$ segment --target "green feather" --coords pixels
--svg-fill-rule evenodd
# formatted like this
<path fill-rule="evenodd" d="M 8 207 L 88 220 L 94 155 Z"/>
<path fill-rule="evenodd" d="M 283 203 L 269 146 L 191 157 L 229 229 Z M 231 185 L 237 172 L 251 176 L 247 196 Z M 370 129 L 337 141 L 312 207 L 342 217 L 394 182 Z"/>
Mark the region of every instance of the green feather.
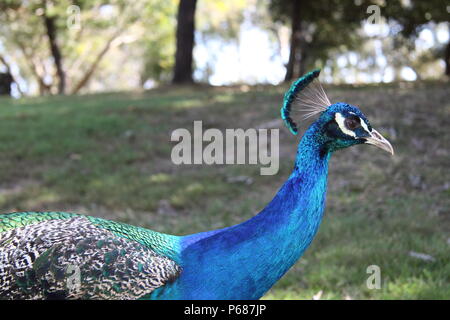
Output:
<path fill-rule="evenodd" d="M 297 125 L 292 119 L 290 115 L 291 109 L 292 104 L 295 99 L 296 95 L 307 86 L 316 78 L 320 75 L 320 69 L 315 69 L 297 80 L 292 84 L 290 88 L 286 93 L 284 97 L 283 106 L 281 109 L 281 116 L 284 121 L 286 126 L 288 127 L 292 134 L 297 135 L 298 131 Z"/>

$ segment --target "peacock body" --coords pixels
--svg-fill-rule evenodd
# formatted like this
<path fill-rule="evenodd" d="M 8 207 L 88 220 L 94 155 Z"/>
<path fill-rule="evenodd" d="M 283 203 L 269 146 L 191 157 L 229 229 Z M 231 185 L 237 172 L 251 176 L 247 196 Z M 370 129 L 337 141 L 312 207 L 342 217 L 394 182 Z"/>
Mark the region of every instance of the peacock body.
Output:
<path fill-rule="evenodd" d="M 329 159 L 334 151 L 357 144 L 373 144 L 392 153 L 392 147 L 371 125 L 358 108 L 344 103 L 330 104 L 320 85 L 313 84 L 319 73 L 314 71 L 295 82 L 286 95 L 281 114 L 292 133 L 297 134 L 297 128 L 290 115 L 297 102 L 303 103 L 309 108 L 307 116 L 318 114 L 318 118 L 306 131 L 299 144 L 294 169 L 289 177 L 272 200 L 259 214 L 241 224 L 221 229 L 183 236 L 164 234 L 142 228 L 89 216 L 60 212 L 34 212 L 12 213 L 0 215 L 0 298 L 5 299 L 257 299 L 263 296 L 289 269 L 302 255 L 310 244 L 318 230 L 324 211 Z"/>

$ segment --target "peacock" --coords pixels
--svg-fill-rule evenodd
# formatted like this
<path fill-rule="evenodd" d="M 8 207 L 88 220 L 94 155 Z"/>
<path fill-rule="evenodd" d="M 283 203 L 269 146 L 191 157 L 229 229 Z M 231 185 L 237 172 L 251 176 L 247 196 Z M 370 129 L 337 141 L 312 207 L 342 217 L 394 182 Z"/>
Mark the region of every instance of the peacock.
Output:
<path fill-rule="evenodd" d="M 310 245 L 318 230 L 324 212 L 329 160 L 334 151 L 359 144 L 371 144 L 393 154 L 393 146 L 372 127 L 366 117 L 357 107 L 342 102 L 331 104 L 318 79 L 320 69 L 308 73 L 293 83 L 285 95 L 281 112 L 282 120 L 293 134 L 298 134 L 297 124 L 293 120 L 294 112 L 303 112 L 303 118 L 314 117 L 314 121 L 305 132 L 299 144 L 292 172 L 271 201 L 256 215 L 242 223 L 221 229 L 180 236 L 165 234 L 139 227 L 90 216 L 64 212 L 29 212 L 0 214 L 0 299 L 259 299 L 292 267 Z"/>

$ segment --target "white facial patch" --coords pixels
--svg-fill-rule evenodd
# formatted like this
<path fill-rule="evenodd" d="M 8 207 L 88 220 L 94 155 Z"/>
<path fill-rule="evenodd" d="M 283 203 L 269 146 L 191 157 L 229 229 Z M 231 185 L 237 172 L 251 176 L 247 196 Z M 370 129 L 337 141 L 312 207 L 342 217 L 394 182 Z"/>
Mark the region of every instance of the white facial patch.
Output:
<path fill-rule="evenodd" d="M 371 132 L 368 128 L 366 124 L 363 120 L 363 119 L 360 118 L 361 125 L 366 132 L 370 134 Z"/>
<path fill-rule="evenodd" d="M 342 132 L 346 134 L 355 138 L 356 140 L 356 133 L 351 130 L 347 129 L 344 122 L 345 122 L 345 118 L 342 114 L 337 112 L 335 115 L 335 120 Z"/>

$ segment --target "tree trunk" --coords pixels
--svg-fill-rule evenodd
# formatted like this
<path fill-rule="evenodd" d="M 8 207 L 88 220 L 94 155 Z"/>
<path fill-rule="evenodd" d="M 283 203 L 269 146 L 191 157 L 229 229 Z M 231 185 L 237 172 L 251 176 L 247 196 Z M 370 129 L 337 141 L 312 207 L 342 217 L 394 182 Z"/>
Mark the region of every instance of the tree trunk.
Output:
<path fill-rule="evenodd" d="M 445 75 L 450 77 L 450 39 L 446 47 L 444 61 L 445 59 Z M 450 28 L 449 29 L 450 31 Z"/>
<path fill-rule="evenodd" d="M 4 96 L 3 95 L 7 96 L 11 96 L 11 85 L 14 81 L 12 76 L 9 72 L 5 72 L 5 73 L 0 72 L 0 96 Z"/>
<path fill-rule="evenodd" d="M 58 77 L 58 94 L 65 94 L 65 73 L 62 66 L 62 56 L 58 45 L 56 39 L 56 32 L 55 17 L 49 17 L 45 12 L 43 16 L 50 47 L 51 53 L 53 57 L 57 75 Z"/>
<path fill-rule="evenodd" d="M 301 56 L 300 50 L 302 34 L 301 29 L 300 8 L 301 4 L 301 0 L 292 0 L 291 25 L 292 25 L 290 47 L 290 51 L 288 63 L 286 66 L 286 70 L 285 81 L 290 81 L 299 76 L 299 71 Z"/>
<path fill-rule="evenodd" d="M 301 40 L 302 44 L 300 46 L 300 58 L 298 62 L 298 73 L 294 75 L 297 78 L 303 75 L 307 72 L 306 68 L 307 68 L 308 59 L 309 57 L 307 53 L 308 53 L 308 46 L 302 41 Z"/>
<path fill-rule="evenodd" d="M 195 12 L 197 0 L 180 0 L 178 11 L 176 38 L 176 50 L 173 83 L 179 84 L 184 83 L 192 83 L 193 81 L 192 75 L 193 71 L 192 65 L 193 61 L 194 34 L 195 28 Z"/>
<path fill-rule="evenodd" d="M 23 96 L 24 95 L 19 84 L 19 83 L 15 77 L 13 76 L 11 67 L 10 65 L 2 55 L 0 55 L 0 62 L 4 65 L 6 69 L 6 73 L 9 74 L 11 78 L 13 83 L 15 83 L 18 91 L 21 96 Z"/>

